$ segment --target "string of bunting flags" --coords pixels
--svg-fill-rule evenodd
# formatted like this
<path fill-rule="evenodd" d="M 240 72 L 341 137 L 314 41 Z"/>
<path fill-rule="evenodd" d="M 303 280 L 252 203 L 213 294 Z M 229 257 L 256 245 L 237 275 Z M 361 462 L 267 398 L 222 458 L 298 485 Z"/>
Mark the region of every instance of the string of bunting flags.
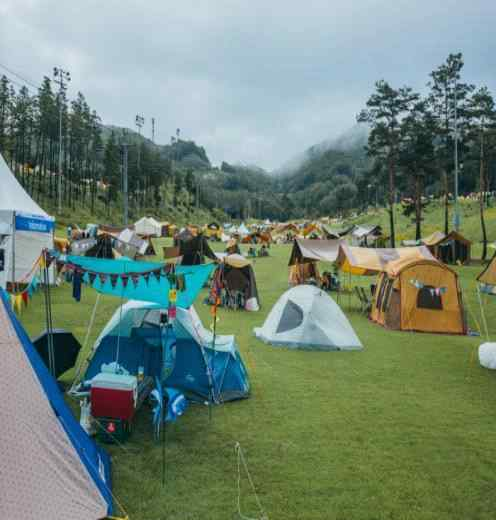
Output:
<path fill-rule="evenodd" d="M 45 268 L 45 261 L 44 256 L 42 253 L 36 260 L 28 273 L 24 276 L 22 280 L 17 282 L 6 291 L 8 299 L 14 311 L 21 313 L 24 306 L 27 306 L 33 295 L 38 289 L 41 284 L 40 276 L 32 274 L 38 269 L 42 269 Z M 17 291 L 11 287 L 16 287 L 27 284 L 25 288 L 20 291 Z M 30 278 L 32 279 L 28 282 L 27 282 Z"/>
<path fill-rule="evenodd" d="M 94 289 L 97 282 L 101 287 L 109 281 L 112 288 L 115 289 L 120 281 L 121 287 L 125 290 L 131 282 L 136 289 L 142 279 L 148 287 L 150 280 L 155 280 L 159 284 L 162 277 L 166 277 L 171 287 L 178 291 L 185 291 L 185 280 L 183 274 L 176 274 L 174 265 L 168 264 L 147 271 L 115 273 L 98 272 L 62 259 L 58 257 L 49 256 L 48 263 L 56 259 L 57 270 L 59 274 L 70 273 L 72 276 L 73 292 L 73 296 L 76 301 L 80 301 L 82 283 L 92 286 Z"/>
<path fill-rule="evenodd" d="M 40 279 L 35 275 L 26 287 L 26 288 L 21 291 L 15 292 L 7 292 L 7 297 L 13 309 L 18 313 L 22 312 L 23 305 L 27 306 L 29 301 L 37 290 L 40 284 Z"/>
<path fill-rule="evenodd" d="M 410 279 L 410 284 L 414 286 L 416 288 L 420 290 L 426 288 L 430 291 L 431 295 L 435 295 L 439 296 L 445 294 L 447 291 L 447 287 L 434 287 L 427 285 L 416 279 Z"/>

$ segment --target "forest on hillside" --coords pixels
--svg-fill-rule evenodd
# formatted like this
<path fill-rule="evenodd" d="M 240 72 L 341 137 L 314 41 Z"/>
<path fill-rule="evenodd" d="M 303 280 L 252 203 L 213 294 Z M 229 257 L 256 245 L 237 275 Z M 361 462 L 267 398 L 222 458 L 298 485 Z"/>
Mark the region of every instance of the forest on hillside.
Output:
<path fill-rule="evenodd" d="M 347 137 L 331 144 L 311 146 L 297 166 L 271 175 L 259 167 L 225 163 L 213 167 L 205 149 L 193 141 L 181 139 L 178 128 L 168 144 L 158 145 L 135 131 L 104 124 L 80 91 L 71 101 L 65 82 L 46 76 L 36 89 L 3 76 L 0 80 L 0 150 L 23 185 L 39 203 L 54 208 L 58 193 L 58 174 L 61 169 L 63 205 L 68 208 L 89 207 L 92 211 L 97 203 L 104 205 L 108 212 L 122 207 L 124 162 L 127 158 L 128 195 L 131 216 L 152 213 L 165 217 L 172 211 L 190 216 L 193 209 L 208 211 L 219 218 L 284 220 L 325 216 L 343 216 L 362 211 L 370 205 L 387 205 L 390 209 L 401 199 L 405 211 L 416 225 L 416 234 L 420 237 L 423 209 L 432 196 L 445 200 L 444 230 L 451 227 L 450 207 L 454 190 L 455 148 L 457 152 L 460 194 L 481 193 L 481 225 L 484 226 L 484 208 L 492 202 L 488 194 L 496 188 L 496 113 L 491 92 L 484 86 L 475 86 L 463 81 L 463 58 L 461 54 L 453 54 L 427 77 L 425 94 L 416 93 L 410 86 L 395 87 L 380 79 L 356 120 L 368 130 L 357 139 Z M 391 237 L 394 244 L 394 221 L 390 210 Z"/>

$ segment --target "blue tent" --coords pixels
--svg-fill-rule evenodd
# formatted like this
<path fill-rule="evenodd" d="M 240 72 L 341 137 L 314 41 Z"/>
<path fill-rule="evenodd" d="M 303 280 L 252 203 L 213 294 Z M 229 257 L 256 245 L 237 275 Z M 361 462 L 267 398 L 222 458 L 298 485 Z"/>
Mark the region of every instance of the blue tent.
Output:
<path fill-rule="evenodd" d="M 0 475 L 0 510 L 2 518 L 21 518 L 25 520 L 33 520 L 41 518 L 69 518 L 73 520 L 97 520 L 113 513 L 110 473 L 110 459 L 104 451 L 95 445 L 72 415 L 55 381 L 49 373 L 22 326 L 12 311 L 8 295 L 0 288 L 0 354 L 2 361 L 2 376 L 0 380 L 0 393 L 3 397 L 0 403 L 0 457 L 2 468 Z"/>
<path fill-rule="evenodd" d="M 178 308 L 173 327 L 168 333 L 168 340 L 175 345 L 175 363 L 171 373 L 165 382 L 165 386 L 177 388 L 187 394 L 190 398 L 202 400 L 209 399 L 212 393 L 215 401 L 221 402 L 248 397 L 250 390 L 248 374 L 237 348 L 234 336 L 217 335 L 214 342 L 212 333 L 204 328 L 194 308 L 187 309 Z M 131 374 L 137 374 L 140 366 L 144 368 L 144 374 L 155 377 L 160 375 L 162 364 L 162 342 L 160 326 L 160 314 L 164 310 L 160 305 L 138 301 L 130 301 L 117 310 L 96 341 L 93 354 L 82 380 L 82 388 L 87 387 L 94 376 L 100 372 L 103 364 L 117 363 Z"/>

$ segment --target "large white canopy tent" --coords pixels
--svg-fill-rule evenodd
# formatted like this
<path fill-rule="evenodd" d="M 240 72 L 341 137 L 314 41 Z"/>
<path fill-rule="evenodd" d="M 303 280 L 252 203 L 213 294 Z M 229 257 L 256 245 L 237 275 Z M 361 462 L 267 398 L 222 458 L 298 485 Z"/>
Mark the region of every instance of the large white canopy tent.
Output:
<path fill-rule="evenodd" d="M 53 238 L 55 222 L 29 195 L 17 180 L 4 159 L 0 153 L 0 287 L 5 288 L 8 282 L 15 282 L 28 281 L 34 265 L 44 248 L 53 248 Z"/>

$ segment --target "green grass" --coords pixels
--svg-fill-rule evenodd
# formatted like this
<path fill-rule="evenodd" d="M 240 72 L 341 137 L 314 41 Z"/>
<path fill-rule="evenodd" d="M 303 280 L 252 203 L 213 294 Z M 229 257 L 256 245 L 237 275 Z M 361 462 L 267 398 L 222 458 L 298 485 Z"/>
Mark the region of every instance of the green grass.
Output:
<path fill-rule="evenodd" d="M 478 338 L 392 332 L 373 324 L 358 312 L 356 299 L 345 297 L 340 302 L 366 349 L 360 352 L 333 353 L 293 351 L 268 346 L 253 338 L 252 327 L 262 324 L 271 307 L 287 286 L 287 264 L 290 246 L 273 246 L 270 258 L 256 260 L 255 268 L 263 310 L 256 313 L 220 311 L 219 332 L 235 334 L 252 379 L 252 398 L 214 408 L 211 422 L 205 406 L 191 406 L 184 417 L 167 428 L 165 488 L 161 483 L 161 447 L 154 443 L 149 408 L 140 411 L 131 440 L 122 448 L 112 446 L 114 491 L 133 520 L 216 520 L 237 518 L 236 462 L 234 444 L 241 442 L 257 491 L 270 519 L 331 520 L 413 519 L 417 520 L 490 519 L 494 517 L 495 458 L 496 446 L 495 426 L 496 374 L 479 367 L 476 350 L 482 339 Z M 71 301 L 69 286 L 53 290 L 54 325 L 73 330 L 82 342 L 95 300 L 95 292 L 85 287 L 81 304 Z M 481 267 L 461 267 L 459 271 L 473 329 L 481 318 L 475 291 L 475 278 Z M 38 294 L 21 317 L 30 334 L 38 333 L 43 326 L 42 294 Z M 102 297 L 91 337 L 91 344 L 119 302 L 109 297 Z M 257 508 L 246 478 L 242 479 L 242 509 L 249 517 L 257 516 Z M 496 333 L 496 299 L 484 303 L 492 335 Z M 196 306 L 205 324 L 209 323 L 209 309 L 199 299 Z"/>

